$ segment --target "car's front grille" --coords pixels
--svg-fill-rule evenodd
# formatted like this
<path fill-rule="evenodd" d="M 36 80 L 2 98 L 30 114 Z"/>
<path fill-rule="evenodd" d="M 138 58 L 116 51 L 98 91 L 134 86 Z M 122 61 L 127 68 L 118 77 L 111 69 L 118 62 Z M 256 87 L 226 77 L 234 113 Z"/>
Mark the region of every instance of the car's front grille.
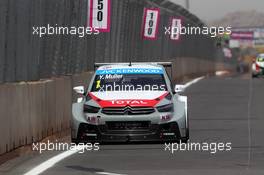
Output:
<path fill-rule="evenodd" d="M 155 109 L 151 107 L 132 107 L 126 106 L 128 107 L 112 107 L 104 108 L 102 109 L 102 113 L 109 115 L 143 115 L 150 114 L 155 112 Z"/>
<path fill-rule="evenodd" d="M 119 130 L 149 130 L 150 125 L 150 121 L 112 121 L 114 122 L 110 121 L 112 122 L 106 122 L 107 131 L 108 130 L 116 131 Z"/>

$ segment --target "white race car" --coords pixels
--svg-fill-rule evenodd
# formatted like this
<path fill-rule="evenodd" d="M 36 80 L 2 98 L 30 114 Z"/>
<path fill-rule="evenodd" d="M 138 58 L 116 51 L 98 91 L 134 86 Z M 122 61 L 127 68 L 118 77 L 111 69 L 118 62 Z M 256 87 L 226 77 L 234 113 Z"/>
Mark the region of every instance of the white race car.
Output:
<path fill-rule="evenodd" d="M 256 60 L 253 61 L 252 68 L 252 77 L 254 77 L 263 76 L 264 74 L 264 54 L 259 54 L 256 59 Z"/>
<path fill-rule="evenodd" d="M 71 136 L 73 142 L 89 142 L 100 141 L 104 142 L 151 141 L 178 141 L 187 142 L 189 138 L 189 128 L 187 112 L 187 97 L 178 94 L 183 91 L 184 86 L 176 84 L 175 89 L 172 89 L 171 82 L 164 66 L 171 66 L 171 63 L 120 63 L 114 64 L 98 63 L 95 67 L 99 67 L 92 78 L 87 90 L 82 86 L 75 87 L 74 90 L 79 94 L 83 95 L 83 100 L 73 104 L 72 113 L 72 132 Z"/>

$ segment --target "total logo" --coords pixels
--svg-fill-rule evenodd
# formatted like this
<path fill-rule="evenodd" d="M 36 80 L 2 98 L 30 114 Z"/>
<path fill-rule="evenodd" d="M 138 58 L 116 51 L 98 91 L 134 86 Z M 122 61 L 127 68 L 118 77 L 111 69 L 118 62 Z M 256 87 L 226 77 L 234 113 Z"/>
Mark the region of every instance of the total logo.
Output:
<path fill-rule="evenodd" d="M 147 105 L 148 103 L 146 101 L 140 100 L 113 100 L 110 102 L 114 105 Z"/>

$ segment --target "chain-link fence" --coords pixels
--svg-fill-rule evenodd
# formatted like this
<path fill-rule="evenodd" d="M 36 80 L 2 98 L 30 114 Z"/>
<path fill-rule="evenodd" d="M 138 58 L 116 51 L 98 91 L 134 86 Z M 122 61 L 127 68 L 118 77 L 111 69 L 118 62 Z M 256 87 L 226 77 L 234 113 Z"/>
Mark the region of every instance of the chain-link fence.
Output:
<path fill-rule="evenodd" d="M 82 38 L 75 35 L 55 35 L 39 37 L 32 34 L 34 26 L 47 26 L 47 24 L 55 26 L 86 26 L 87 22 L 88 4 L 88 0 L 0 0 L 0 83 L 6 82 L 25 81 L 32 81 L 55 76 L 74 74 L 93 69 L 93 62 L 125 62 L 130 59 L 133 61 L 159 61 L 178 58 L 189 57 L 200 59 L 205 59 L 214 61 L 215 51 L 213 39 L 209 36 L 201 35 L 186 35 L 182 37 L 180 42 L 171 41 L 164 33 L 164 27 L 168 26 L 170 17 L 173 16 L 183 17 L 184 25 L 197 26 L 205 25 L 196 17 L 183 8 L 168 1 L 164 0 L 111 0 L 111 32 L 97 35 L 87 35 Z M 161 11 L 158 40 L 153 40 L 142 40 L 141 33 L 144 7 L 158 7 Z"/>

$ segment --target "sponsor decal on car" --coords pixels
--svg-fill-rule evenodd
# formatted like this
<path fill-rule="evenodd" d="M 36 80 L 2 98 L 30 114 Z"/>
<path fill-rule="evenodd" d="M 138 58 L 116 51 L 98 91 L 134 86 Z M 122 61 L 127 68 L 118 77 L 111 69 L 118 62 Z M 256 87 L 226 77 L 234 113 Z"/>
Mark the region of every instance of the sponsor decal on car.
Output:
<path fill-rule="evenodd" d="M 90 123 L 94 124 L 98 124 L 99 122 L 99 117 L 95 116 L 87 116 L 87 121 Z"/>
<path fill-rule="evenodd" d="M 163 74 L 163 70 L 162 69 L 154 68 L 156 69 L 152 68 L 146 68 L 148 69 L 142 68 L 125 68 L 121 69 L 117 69 L 101 70 L 97 70 L 96 73 L 98 75 L 116 74 Z"/>
<path fill-rule="evenodd" d="M 131 100 L 127 99 L 129 100 L 103 100 L 98 102 L 98 104 L 102 107 L 123 107 L 127 106 L 136 107 L 152 107 L 156 105 L 159 101 L 155 100 Z"/>
<path fill-rule="evenodd" d="M 113 100 L 111 101 L 113 105 L 117 104 L 117 105 L 121 104 L 119 105 L 135 105 L 133 104 L 138 105 L 147 105 L 148 103 L 146 101 L 142 100 Z"/>
<path fill-rule="evenodd" d="M 172 117 L 172 115 L 170 114 L 166 114 L 168 115 L 163 115 L 160 117 L 161 121 L 169 121 Z"/>
<path fill-rule="evenodd" d="M 123 77 L 123 75 L 119 74 L 106 74 L 104 75 L 100 75 L 99 78 L 102 79 L 107 79 L 105 80 L 110 79 L 122 79 Z"/>
<path fill-rule="evenodd" d="M 106 100 L 100 99 L 94 95 L 92 94 L 94 93 L 89 93 L 89 94 L 93 100 L 95 100 L 102 108 L 107 107 L 123 107 L 127 106 L 136 107 L 153 107 L 169 93 L 167 92 L 165 92 L 165 93 L 158 97 L 159 98 L 151 99 L 124 99 L 110 100 Z"/>

